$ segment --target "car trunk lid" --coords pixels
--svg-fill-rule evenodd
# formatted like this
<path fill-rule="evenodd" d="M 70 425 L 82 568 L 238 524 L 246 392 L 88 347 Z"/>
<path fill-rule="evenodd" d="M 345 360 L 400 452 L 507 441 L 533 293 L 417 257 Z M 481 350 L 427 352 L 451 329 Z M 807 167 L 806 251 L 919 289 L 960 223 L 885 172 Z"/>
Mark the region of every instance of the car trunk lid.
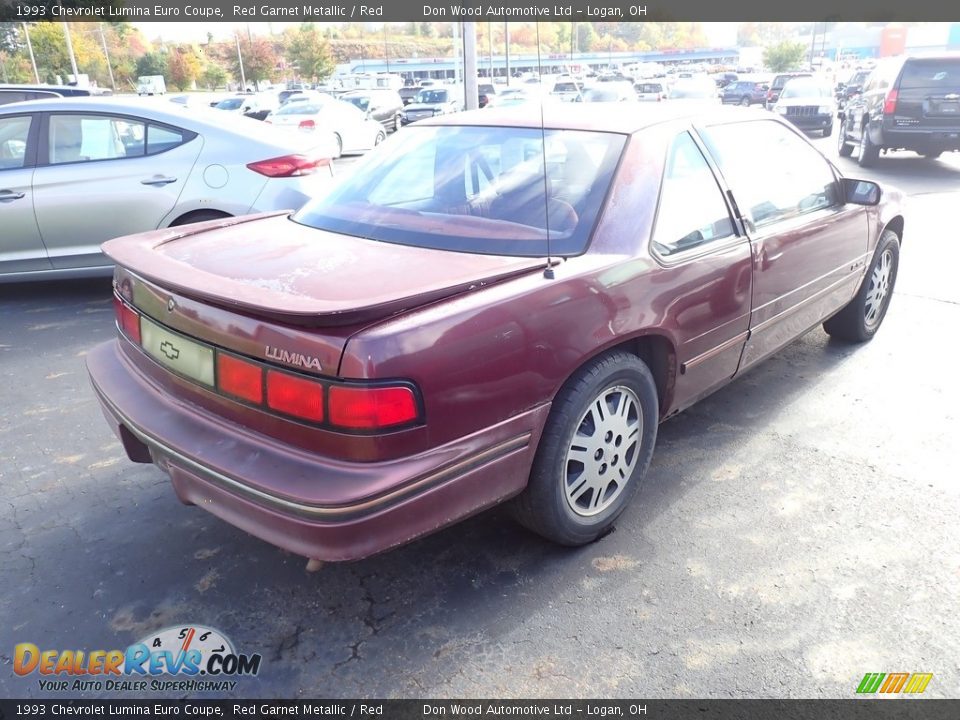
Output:
<path fill-rule="evenodd" d="M 370 322 L 545 266 L 545 259 L 471 254 L 385 243 L 314 229 L 292 221 L 286 213 L 275 213 L 178 227 L 112 240 L 103 245 L 103 251 L 119 265 L 158 286 L 219 307 L 299 327 L 340 327 Z"/>

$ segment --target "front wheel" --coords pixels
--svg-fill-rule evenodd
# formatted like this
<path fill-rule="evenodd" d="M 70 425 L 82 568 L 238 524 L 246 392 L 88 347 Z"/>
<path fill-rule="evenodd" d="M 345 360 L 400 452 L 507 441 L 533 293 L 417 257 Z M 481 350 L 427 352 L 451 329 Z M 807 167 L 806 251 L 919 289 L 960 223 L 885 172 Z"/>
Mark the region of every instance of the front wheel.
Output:
<path fill-rule="evenodd" d="M 899 238 L 892 230 L 885 230 L 881 236 L 872 262 L 857 294 L 849 304 L 823 324 L 824 330 L 833 337 L 849 342 L 864 342 L 872 339 L 882 323 L 889 306 L 896 280 L 899 261 Z"/>
<path fill-rule="evenodd" d="M 577 546 L 589 543 L 608 531 L 634 495 L 648 468 L 656 440 L 658 421 L 658 399 L 655 381 L 647 365 L 631 353 L 617 352 L 599 358 L 580 369 L 567 383 L 556 397 L 535 457 L 527 489 L 511 504 L 515 518 L 523 525 L 546 538 L 563 545 Z"/>

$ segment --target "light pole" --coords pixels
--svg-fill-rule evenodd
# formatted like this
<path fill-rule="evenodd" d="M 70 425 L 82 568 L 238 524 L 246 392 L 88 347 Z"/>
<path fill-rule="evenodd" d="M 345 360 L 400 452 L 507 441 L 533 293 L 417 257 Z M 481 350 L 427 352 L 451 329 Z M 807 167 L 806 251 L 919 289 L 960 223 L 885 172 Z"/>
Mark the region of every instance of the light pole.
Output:
<path fill-rule="evenodd" d="M 98 26 L 108 68 L 112 89 L 116 92 L 116 87 L 109 54 L 108 48 L 103 30 L 102 21 Z"/>
<path fill-rule="evenodd" d="M 62 23 L 65 36 L 67 49 L 71 63 L 75 85 L 79 83 L 79 73 L 73 49 L 71 37 L 68 24 L 65 20 Z"/>
<path fill-rule="evenodd" d="M 27 23 L 23 21 L 24 32 L 34 74 L 36 81 L 39 85 L 40 81 L 32 45 L 29 33 L 29 29 Z"/>
<path fill-rule="evenodd" d="M 239 36 L 235 34 L 236 45 L 237 49 L 238 59 L 241 76 L 241 91 L 246 91 L 246 83 L 242 57 L 240 45 L 239 40 Z"/>

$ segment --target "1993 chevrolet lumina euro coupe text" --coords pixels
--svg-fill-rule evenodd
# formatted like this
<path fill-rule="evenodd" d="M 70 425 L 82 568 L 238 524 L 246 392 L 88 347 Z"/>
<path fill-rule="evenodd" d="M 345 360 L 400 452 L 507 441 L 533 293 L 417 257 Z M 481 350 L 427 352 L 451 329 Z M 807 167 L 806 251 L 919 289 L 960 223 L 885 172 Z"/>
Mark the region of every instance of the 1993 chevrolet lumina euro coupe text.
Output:
<path fill-rule="evenodd" d="M 492 109 L 426 120 L 384 142 L 330 192 L 293 215 L 273 214 L 168 229 L 110 241 L 103 248 L 117 264 L 114 286 L 119 337 L 88 355 L 89 371 L 106 416 L 134 462 L 153 462 L 168 473 L 178 496 L 275 545 L 321 561 L 357 559 L 405 542 L 508 499 L 520 522 L 563 545 L 585 544 L 609 529 L 635 493 L 651 460 L 659 424 L 820 323 L 835 337 L 854 342 L 871 339 L 884 318 L 895 282 L 904 223 L 898 192 L 842 175 L 795 130 L 767 112 L 728 108 L 670 108 L 667 104 L 641 112 L 596 113 L 594 106 L 545 108 L 542 122 L 539 108 Z M 776 157 L 776 174 L 763 170 Z"/>

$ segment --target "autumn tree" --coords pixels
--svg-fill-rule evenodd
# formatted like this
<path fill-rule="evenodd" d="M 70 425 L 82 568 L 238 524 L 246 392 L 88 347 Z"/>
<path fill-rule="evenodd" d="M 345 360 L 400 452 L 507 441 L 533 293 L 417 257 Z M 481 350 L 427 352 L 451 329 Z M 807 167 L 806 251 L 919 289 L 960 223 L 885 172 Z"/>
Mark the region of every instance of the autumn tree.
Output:
<path fill-rule="evenodd" d="M 289 35 L 290 39 L 286 53 L 287 59 L 297 67 L 300 76 L 304 78 L 319 80 L 325 79 L 332 74 L 335 66 L 329 45 L 319 32 L 313 23 L 305 23 Z"/>
<path fill-rule="evenodd" d="M 787 41 L 783 41 L 764 49 L 763 58 L 764 65 L 772 72 L 783 72 L 796 68 L 802 61 L 806 53 L 806 46 L 802 43 Z"/>
<path fill-rule="evenodd" d="M 211 90 L 216 90 L 218 87 L 225 86 L 229 78 L 228 74 L 225 69 L 215 62 L 208 62 L 201 76 L 201 84 Z"/>
<path fill-rule="evenodd" d="M 239 61 L 234 57 L 232 70 L 235 78 L 243 77 L 250 83 L 256 83 L 271 78 L 277 65 L 277 56 L 272 44 L 268 40 L 258 37 L 248 37 L 240 40 L 240 51 L 242 56 L 243 72 L 241 74 Z"/>
<path fill-rule="evenodd" d="M 202 63 L 195 49 L 189 45 L 183 45 L 170 48 L 168 54 L 168 76 L 172 85 L 182 91 L 191 88 L 202 71 Z"/>

